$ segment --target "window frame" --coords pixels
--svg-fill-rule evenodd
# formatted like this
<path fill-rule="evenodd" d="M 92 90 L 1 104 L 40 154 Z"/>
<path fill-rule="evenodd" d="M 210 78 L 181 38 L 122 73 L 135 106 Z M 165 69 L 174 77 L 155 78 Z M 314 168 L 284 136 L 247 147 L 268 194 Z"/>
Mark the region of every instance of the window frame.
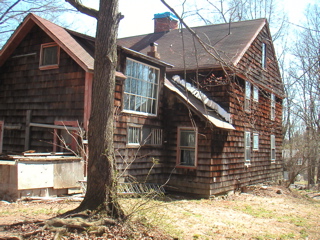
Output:
<path fill-rule="evenodd" d="M 248 81 L 245 81 L 245 98 L 244 107 L 245 111 L 250 112 L 251 110 L 251 91 L 252 93 L 251 88 L 252 84 Z"/>
<path fill-rule="evenodd" d="M 270 155 L 271 163 L 275 163 L 276 159 L 276 141 L 275 136 L 276 135 L 272 134 L 270 136 Z M 272 156 L 274 155 L 274 157 Z M 274 151 L 274 154 L 273 153 Z"/>
<path fill-rule="evenodd" d="M 259 102 L 259 87 L 255 85 L 253 85 L 253 101 L 255 102 Z"/>
<path fill-rule="evenodd" d="M 198 156 L 198 128 L 194 127 L 178 127 L 177 131 L 177 152 L 176 167 L 180 168 L 184 168 L 193 169 L 197 168 Z M 181 146 L 181 133 L 184 131 L 193 131 L 195 136 L 194 145 L 194 147 L 185 146 Z M 187 149 L 194 150 L 194 165 L 185 165 L 181 164 L 181 150 L 189 150 Z"/>
<path fill-rule="evenodd" d="M 253 133 L 253 137 L 252 150 L 254 151 L 258 151 L 259 149 L 259 133 L 255 132 Z"/>
<path fill-rule="evenodd" d="M 158 112 L 159 99 L 160 89 L 160 76 L 161 72 L 160 68 L 136 60 L 128 57 L 127 59 L 126 57 L 126 69 L 125 73 L 127 77 L 124 82 L 123 91 L 123 98 L 122 111 L 126 113 L 136 114 L 148 116 L 157 116 Z M 147 67 L 153 69 L 154 73 L 156 70 L 158 73 L 155 79 L 154 83 L 149 82 L 145 79 L 142 79 L 134 76 L 130 76 L 127 71 L 128 71 L 127 66 L 128 68 L 128 61 L 131 61 Z M 129 81 L 130 78 L 131 80 L 130 84 L 134 78 L 136 81 L 140 81 L 140 83 L 146 82 L 152 85 L 151 89 L 157 88 L 157 91 L 155 95 L 155 96 L 151 93 L 152 97 L 143 96 L 136 93 L 134 93 L 126 92 L 126 81 Z M 126 97 L 131 95 L 132 96 L 138 97 L 149 100 L 152 102 L 154 102 L 155 106 L 151 105 L 151 109 L 155 109 L 155 113 L 150 112 L 138 111 L 130 109 L 125 108 L 126 102 L 127 100 L 129 103 L 129 108 L 130 108 L 130 99 L 126 100 Z M 155 90 L 150 90 L 153 91 Z"/>
<path fill-rule="evenodd" d="M 132 124 L 128 124 L 127 127 L 127 138 L 126 145 L 129 147 L 139 147 L 141 146 L 142 136 L 142 129 L 143 131 L 142 127 L 144 126 L 140 125 Z M 140 132 L 138 142 L 130 142 L 130 135 L 129 137 L 130 132 L 130 128 L 140 129 Z"/>
<path fill-rule="evenodd" d="M 272 92 L 270 95 L 270 118 L 271 120 L 275 120 L 276 106 L 276 98 L 274 94 Z"/>
<path fill-rule="evenodd" d="M 267 68 L 267 44 L 264 42 L 262 42 L 261 51 L 261 66 L 265 71 Z"/>
<path fill-rule="evenodd" d="M 60 60 L 60 48 L 58 44 L 54 42 L 49 43 L 41 44 L 40 52 L 39 67 L 40 70 L 46 70 L 59 68 Z M 46 48 L 50 48 L 51 47 L 57 47 L 57 63 L 51 64 L 43 64 L 43 55 L 45 51 Z"/>
<path fill-rule="evenodd" d="M 251 132 L 249 131 L 245 131 L 244 134 L 244 155 L 245 165 L 250 165 L 251 163 L 251 154 L 252 156 L 251 148 L 252 150 L 251 145 Z M 248 158 L 248 151 L 246 150 L 249 150 L 250 155 Z"/>

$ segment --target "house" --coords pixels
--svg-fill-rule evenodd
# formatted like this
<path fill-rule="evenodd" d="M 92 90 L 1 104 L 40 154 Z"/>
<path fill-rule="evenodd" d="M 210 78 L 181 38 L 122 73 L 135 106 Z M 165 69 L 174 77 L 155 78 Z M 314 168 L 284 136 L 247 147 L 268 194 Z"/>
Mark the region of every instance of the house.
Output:
<path fill-rule="evenodd" d="M 262 19 L 226 24 L 212 25 L 192 28 L 202 41 L 203 48 L 195 37 L 185 29 L 179 30 L 176 17 L 169 13 L 154 15 L 155 33 L 118 39 L 118 63 L 116 77 L 115 102 L 115 123 L 114 138 L 117 166 L 124 179 L 133 176 L 137 181 L 164 184 L 170 190 L 207 197 L 247 185 L 280 179 L 282 175 L 281 146 L 282 142 L 282 102 L 284 94 L 278 66 L 267 21 Z M 94 71 L 93 66 L 94 38 L 62 28 L 33 14 L 29 14 L 4 46 L 0 56 L 0 127 L 2 131 L 1 145 L 3 152 L 20 152 L 31 149 L 41 152 L 61 151 L 59 141 L 64 137 L 67 147 L 76 150 L 75 131 L 79 126 L 86 132 L 90 115 L 91 87 Z"/>

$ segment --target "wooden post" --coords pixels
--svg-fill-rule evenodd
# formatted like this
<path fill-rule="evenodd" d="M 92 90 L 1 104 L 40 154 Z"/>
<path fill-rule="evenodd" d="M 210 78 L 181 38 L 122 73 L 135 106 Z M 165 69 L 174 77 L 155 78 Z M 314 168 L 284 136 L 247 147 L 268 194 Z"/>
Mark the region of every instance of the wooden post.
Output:
<path fill-rule="evenodd" d="M 30 146 L 30 125 L 32 113 L 32 110 L 27 110 L 26 114 L 26 118 L 25 135 L 25 142 L 24 151 L 29 150 Z"/>

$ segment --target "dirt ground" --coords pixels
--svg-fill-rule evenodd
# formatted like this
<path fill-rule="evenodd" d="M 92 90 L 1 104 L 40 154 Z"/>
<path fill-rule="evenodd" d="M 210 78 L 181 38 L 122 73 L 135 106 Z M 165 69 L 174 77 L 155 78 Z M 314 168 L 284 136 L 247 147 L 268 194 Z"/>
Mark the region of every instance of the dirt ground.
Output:
<path fill-rule="evenodd" d="M 105 234 L 100 237 L 89 236 L 83 231 L 67 235 L 62 234 L 57 238 L 57 234 L 46 230 L 43 226 L 31 222 L 48 219 L 78 206 L 81 200 L 73 198 L 60 198 L 44 200 L 22 201 L 11 203 L 0 201 L 0 239 L 23 239 L 8 237 L 24 235 L 26 239 L 148 239 L 252 239 L 320 239 L 320 193 L 315 191 L 291 191 L 279 186 L 266 186 L 261 185 L 249 187 L 245 193 L 232 193 L 214 198 L 194 200 L 179 196 L 169 195 L 157 200 L 142 197 L 138 198 L 121 198 L 121 204 L 132 221 L 142 223 L 132 225 L 130 230 L 137 233 L 127 235 L 127 227 L 120 226 L 112 226 Z M 16 224 L 21 222 L 25 224 Z"/>

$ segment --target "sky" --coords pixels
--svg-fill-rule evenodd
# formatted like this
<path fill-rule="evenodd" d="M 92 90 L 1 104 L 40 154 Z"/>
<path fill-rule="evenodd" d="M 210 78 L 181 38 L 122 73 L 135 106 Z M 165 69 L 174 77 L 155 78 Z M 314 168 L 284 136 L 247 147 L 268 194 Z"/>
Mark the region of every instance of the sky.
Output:
<path fill-rule="evenodd" d="M 124 15 L 124 19 L 121 20 L 119 27 L 118 36 L 119 38 L 124 37 L 144 34 L 153 32 L 154 25 L 153 24 L 153 18 L 154 14 L 169 11 L 160 0 L 119 0 L 119 11 Z M 301 23 L 306 5 L 309 3 L 314 3 L 318 0 L 281 0 L 284 10 L 287 11 L 289 17 L 289 21 L 297 24 Z M 75 30 L 81 32 L 91 35 L 94 35 L 95 25 L 95 19 L 85 16 L 78 15 L 75 20 L 73 16 L 69 16 L 75 24 L 80 21 L 81 23 L 77 26 Z M 182 13 L 181 0 L 166 0 L 178 13 Z M 83 4 L 98 9 L 99 0 L 82 0 Z M 204 25 L 201 22 L 192 22 L 188 25 L 193 26 Z"/>

